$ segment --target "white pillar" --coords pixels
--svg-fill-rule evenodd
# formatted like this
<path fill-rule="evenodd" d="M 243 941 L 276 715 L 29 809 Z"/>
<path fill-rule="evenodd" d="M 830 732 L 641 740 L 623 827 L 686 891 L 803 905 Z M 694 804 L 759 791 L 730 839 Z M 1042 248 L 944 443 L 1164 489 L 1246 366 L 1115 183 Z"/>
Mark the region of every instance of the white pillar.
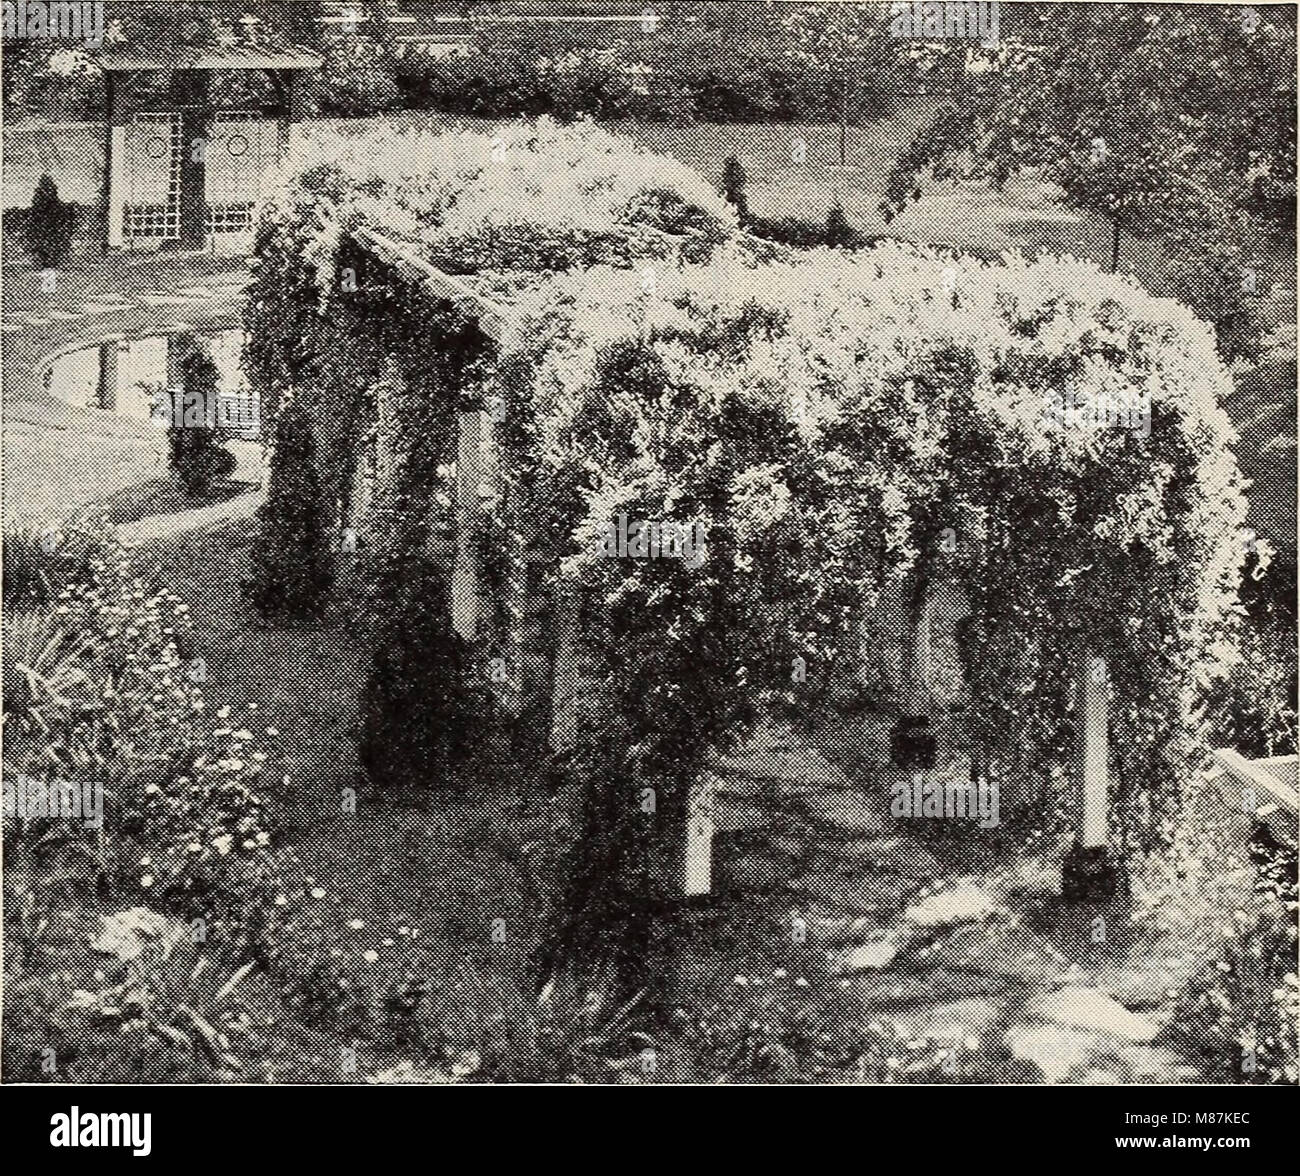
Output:
<path fill-rule="evenodd" d="M 107 215 L 107 245 L 111 248 L 121 248 L 124 244 L 126 192 L 126 126 L 114 125 L 111 129 L 109 141 Z"/>
<path fill-rule="evenodd" d="M 456 534 L 451 586 L 451 604 L 453 628 L 468 641 L 477 638 L 481 603 L 481 591 L 476 536 L 484 511 L 483 491 L 488 484 L 490 427 L 487 413 L 479 408 L 458 413 L 456 500 Z"/>
<path fill-rule="evenodd" d="M 689 897 L 710 894 L 712 889 L 712 866 L 715 823 L 714 818 L 714 778 L 705 772 L 691 787 L 688 803 L 686 837 L 682 884 L 684 896 Z"/>
<path fill-rule="evenodd" d="M 1081 845 L 1087 850 L 1108 845 L 1109 766 L 1108 756 L 1109 694 L 1108 669 L 1105 657 L 1088 652 L 1084 657 L 1080 692 L 1082 732 L 1081 737 L 1080 772 L 1081 796 L 1078 833 Z"/>

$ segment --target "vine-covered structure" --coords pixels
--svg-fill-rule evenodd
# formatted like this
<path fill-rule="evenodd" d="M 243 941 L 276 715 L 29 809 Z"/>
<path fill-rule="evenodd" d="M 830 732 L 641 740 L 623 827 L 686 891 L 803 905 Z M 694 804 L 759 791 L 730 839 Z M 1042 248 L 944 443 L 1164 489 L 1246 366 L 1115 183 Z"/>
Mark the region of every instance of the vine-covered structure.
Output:
<path fill-rule="evenodd" d="M 1016 783 L 1073 768 L 1084 792 L 1078 831 L 1084 857 L 1158 843 L 1199 754 L 1200 696 L 1230 660 L 1245 507 L 1223 400 L 1231 386 L 1209 330 L 1181 306 L 1073 259 L 1009 257 L 995 266 L 892 242 L 853 254 L 826 249 L 796 255 L 742 234 L 733 211 L 699 175 L 584 124 L 566 128 L 543 121 L 486 135 L 396 136 L 384 143 L 318 139 L 303 146 L 261 212 L 247 313 L 247 365 L 271 414 L 290 397 L 310 419 L 322 496 L 333 508 L 332 546 L 370 571 L 376 632 L 392 638 L 376 664 L 371 772 L 436 779 L 485 707 L 503 708 L 533 733 L 551 771 L 582 789 L 582 830 L 556 926 L 557 955 L 589 975 L 643 972 L 654 913 L 675 894 L 700 886 L 692 830 L 709 806 L 710 764 L 767 715 L 791 716 L 853 696 L 911 718 L 961 698 L 972 770 Z"/>

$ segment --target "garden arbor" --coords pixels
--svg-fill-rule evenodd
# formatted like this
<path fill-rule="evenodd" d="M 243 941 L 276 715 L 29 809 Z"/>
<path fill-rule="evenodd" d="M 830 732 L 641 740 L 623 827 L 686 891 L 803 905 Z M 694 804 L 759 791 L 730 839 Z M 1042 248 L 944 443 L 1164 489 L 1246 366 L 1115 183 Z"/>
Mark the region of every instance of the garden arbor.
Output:
<path fill-rule="evenodd" d="M 262 180 L 287 148 L 292 125 L 301 118 L 300 75 L 321 66 L 321 56 L 307 51 L 241 45 L 230 47 L 109 48 L 98 59 L 106 77 L 105 98 L 107 130 L 104 189 L 107 249 L 177 247 L 188 249 L 239 249 L 247 243 L 253 202 L 259 197 Z M 271 107 L 219 110 L 211 98 L 211 78 L 216 73 L 266 73 L 276 100 Z M 170 89 L 161 95 L 146 84 L 149 76 L 161 73 L 171 75 Z"/>
<path fill-rule="evenodd" d="M 262 221 L 246 319 L 250 367 L 265 385 L 264 404 L 288 392 L 311 409 L 326 496 L 340 504 L 337 526 L 404 578 L 433 573 L 473 675 L 520 712 L 544 715 L 547 739 L 584 795 L 583 825 L 556 927 L 568 959 L 587 973 L 636 971 L 659 902 L 709 888 L 709 773 L 762 717 L 813 705 L 804 685 L 858 674 L 860 637 L 887 589 L 910 578 L 959 580 L 968 600 L 971 751 L 1017 775 L 1074 762 L 1080 786 L 1079 850 L 1089 866 L 1112 845 L 1149 844 L 1176 805 L 1186 757 L 1195 755 L 1196 693 L 1214 673 L 1235 596 L 1244 503 L 1219 401 L 1228 383 L 1208 330 L 1183 309 L 1080 262 L 1053 259 L 988 266 L 896 244 L 851 256 L 828 250 L 797 256 L 745 237 L 716 193 L 674 161 L 652 159 L 588 126 L 565 130 L 545 123 L 486 135 L 316 147 Z M 604 538 L 621 518 L 702 536 L 698 560 L 610 550 Z M 1145 402 L 1150 429 L 1095 428 L 1096 408 Z"/>

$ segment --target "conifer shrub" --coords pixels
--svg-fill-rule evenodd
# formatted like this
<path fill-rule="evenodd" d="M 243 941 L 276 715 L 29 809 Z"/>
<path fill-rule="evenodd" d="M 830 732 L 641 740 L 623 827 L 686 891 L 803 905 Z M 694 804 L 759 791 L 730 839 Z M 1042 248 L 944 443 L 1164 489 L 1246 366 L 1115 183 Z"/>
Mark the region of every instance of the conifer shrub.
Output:
<path fill-rule="evenodd" d="M 216 421 L 218 370 L 206 346 L 196 339 L 187 339 L 185 352 L 180 362 L 181 387 L 171 392 L 172 397 L 179 395 L 179 402 L 173 399 L 168 404 L 168 431 L 169 465 L 189 497 L 202 497 L 210 493 L 215 483 L 229 478 L 236 466 L 236 459 L 221 443 Z"/>
<path fill-rule="evenodd" d="M 56 183 L 48 173 L 40 178 L 34 193 L 26 225 L 27 245 L 37 266 L 43 269 L 57 268 L 65 259 L 70 248 L 76 217 L 76 208 L 60 199 Z"/>
<path fill-rule="evenodd" d="M 316 448 L 310 421 L 294 398 L 285 399 L 276 418 L 267 499 L 259 509 L 257 534 L 253 544 L 250 600 L 258 612 L 269 619 L 318 619 L 322 613 L 334 581 L 335 571 L 329 541 L 330 519 L 316 467 Z"/>

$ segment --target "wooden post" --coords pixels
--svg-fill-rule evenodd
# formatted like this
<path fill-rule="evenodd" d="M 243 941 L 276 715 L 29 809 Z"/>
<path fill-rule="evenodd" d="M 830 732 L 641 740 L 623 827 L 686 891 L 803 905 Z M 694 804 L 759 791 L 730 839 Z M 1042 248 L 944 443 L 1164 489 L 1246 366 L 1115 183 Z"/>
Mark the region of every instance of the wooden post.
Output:
<path fill-rule="evenodd" d="M 297 70 L 282 70 L 276 72 L 278 76 L 280 103 L 277 120 L 277 140 L 278 157 L 282 160 L 289 148 L 291 142 L 293 126 L 302 120 L 302 84 Z"/>
<path fill-rule="evenodd" d="M 1078 683 L 1079 725 L 1077 758 L 1078 799 L 1077 840 L 1067 855 L 1063 867 L 1063 896 L 1070 901 L 1104 901 L 1114 897 L 1120 888 L 1120 877 L 1109 850 L 1108 810 L 1109 806 L 1109 673 L 1106 658 L 1089 650 L 1082 656 Z"/>
<path fill-rule="evenodd" d="M 715 830 L 714 807 L 714 778 L 706 772 L 691 785 L 687 805 L 686 838 L 683 867 L 682 886 L 683 895 L 689 899 L 711 894 L 712 888 L 713 843 Z"/>
<path fill-rule="evenodd" d="M 458 412 L 456 503 L 456 542 L 452 574 L 451 603 L 453 627 L 465 640 L 477 639 L 481 604 L 481 582 L 476 539 L 485 511 L 483 491 L 488 484 L 490 427 L 487 412 L 480 408 Z"/>
<path fill-rule="evenodd" d="M 106 76 L 107 135 L 105 165 L 105 182 L 106 248 L 110 250 L 123 248 L 125 237 L 126 177 L 126 91 L 129 74 L 120 76 L 114 71 L 107 71 Z"/>
<path fill-rule="evenodd" d="M 98 404 L 101 409 L 113 410 L 117 408 L 120 373 L 120 352 L 125 349 L 125 344 L 119 340 L 111 340 L 99 345 L 99 371 Z"/>
<path fill-rule="evenodd" d="M 175 76 L 174 97 L 181 109 L 180 210 L 180 240 L 183 247 L 190 249 L 202 248 L 207 236 L 207 159 L 213 114 L 210 104 L 210 79 L 207 72 L 198 70 L 179 70 Z"/>

